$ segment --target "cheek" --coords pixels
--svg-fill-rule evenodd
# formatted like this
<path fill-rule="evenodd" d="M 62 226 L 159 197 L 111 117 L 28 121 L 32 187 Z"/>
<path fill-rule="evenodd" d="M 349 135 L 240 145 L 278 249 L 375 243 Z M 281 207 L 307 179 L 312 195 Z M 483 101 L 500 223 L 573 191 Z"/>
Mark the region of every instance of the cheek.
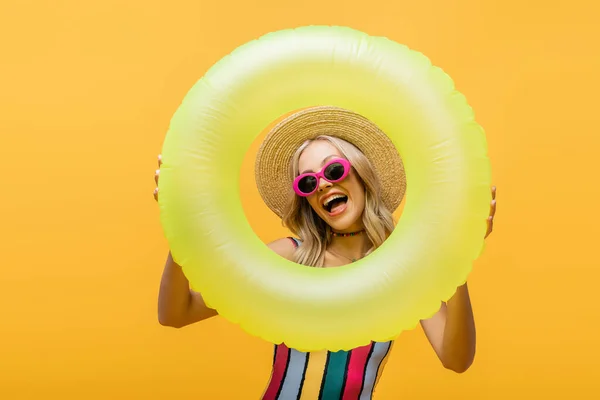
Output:
<path fill-rule="evenodd" d="M 365 199 L 364 192 L 360 190 L 359 190 L 353 195 L 354 203 L 355 203 L 357 207 L 362 208 L 360 209 L 364 208 L 365 203 Z"/>
<path fill-rule="evenodd" d="M 355 177 L 351 177 L 348 181 L 347 185 L 347 189 L 349 193 L 351 193 L 355 201 L 359 201 L 361 198 L 364 198 L 364 187 L 362 183 Z"/>
<path fill-rule="evenodd" d="M 316 195 L 312 195 L 307 198 L 307 200 L 309 204 L 315 211 L 319 211 L 319 206 Z"/>

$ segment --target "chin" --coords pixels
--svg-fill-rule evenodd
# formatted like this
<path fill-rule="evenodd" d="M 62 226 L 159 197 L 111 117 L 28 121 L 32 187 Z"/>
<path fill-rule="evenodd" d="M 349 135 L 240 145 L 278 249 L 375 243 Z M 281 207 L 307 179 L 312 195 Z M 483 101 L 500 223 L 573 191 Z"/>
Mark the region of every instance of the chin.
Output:
<path fill-rule="evenodd" d="M 334 218 L 328 217 L 325 220 L 330 227 L 334 230 L 338 232 L 347 232 L 353 231 L 360 230 L 362 225 L 360 219 L 360 215 L 355 215 L 351 212 L 347 213 L 349 214 L 339 216 L 338 218 Z"/>
<path fill-rule="evenodd" d="M 332 224 L 330 225 L 332 229 L 338 232 L 343 233 L 347 233 L 361 230 L 362 228 L 363 230 L 362 225 L 358 224 L 359 223 L 355 220 L 352 221 L 344 224 L 345 223 Z"/>

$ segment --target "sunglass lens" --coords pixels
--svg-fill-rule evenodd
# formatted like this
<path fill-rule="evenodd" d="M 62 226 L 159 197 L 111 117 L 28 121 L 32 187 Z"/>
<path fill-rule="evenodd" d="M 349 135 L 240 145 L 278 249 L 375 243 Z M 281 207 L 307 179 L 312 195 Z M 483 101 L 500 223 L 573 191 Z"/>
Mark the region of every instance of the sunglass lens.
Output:
<path fill-rule="evenodd" d="M 324 176 L 329 180 L 332 181 L 339 180 L 343 175 L 345 171 L 344 166 L 340 163 L 336 162 L 334 163 L 329 165 L 324 172 Z"/>
<path fill-rule="evenodd" d="M 317 181 L 315 177 L 313 176 L 307 176 L 303 178 L 298 182 L 298 189 L 304 193 L 310 193 L 315 190 L 315 189 L 317 185 Z"/>

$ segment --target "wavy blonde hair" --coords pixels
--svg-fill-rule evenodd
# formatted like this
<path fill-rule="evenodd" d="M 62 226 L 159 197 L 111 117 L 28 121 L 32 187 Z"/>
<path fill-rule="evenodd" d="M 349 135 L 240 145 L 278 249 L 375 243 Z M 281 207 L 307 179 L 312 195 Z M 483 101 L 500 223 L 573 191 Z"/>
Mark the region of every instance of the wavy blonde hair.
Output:
<path fill-rule="evenodd" d="M 299 174 L 299 159 L 304 150 L 315 140 L 322 140 L 327 141 L 337 148 L 344 157 L 349 160 L 365 189 L 365 204 L 362 219 L 366 234 L 371 243 L 371 247 L 367 253 L 371 253 L 382 244 L 395 228 L 392 213 L 383 203 L 380 196 L 380 182 L 371 164 L 365 155 L 354 145 L 344 140 L 332 136 L 322 135 L 305 142 L 297 149 L 291 161 L 292 180 Z M 332 238 L 331 229 L 316 213 L 305 198 L 292 194 L 289 199 L 287 207 L 282 219 L 283 224 L 294 234 L 304 241 L 295 253 L 295 263 L 316 267 L 323 267 L 326 249 Z"/>

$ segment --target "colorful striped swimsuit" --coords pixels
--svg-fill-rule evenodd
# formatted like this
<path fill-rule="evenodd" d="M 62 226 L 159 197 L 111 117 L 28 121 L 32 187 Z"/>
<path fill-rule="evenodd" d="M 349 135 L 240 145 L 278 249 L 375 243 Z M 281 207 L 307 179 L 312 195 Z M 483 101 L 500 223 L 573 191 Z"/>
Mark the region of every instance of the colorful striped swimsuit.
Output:
<path fill-rule="evenodd" d="M 271 378 L 261 400 L 371 400 L 375 388 L 389 355 L 393 342 L 373 342 L 368 345 L 347 351 L 330 352 L 326 351 L 305 353 L 297 350 L 288 348 L 285 344 L 275 345 L 273 365 Z M 296 246 L 300 243 L 293 239 Z"/>

